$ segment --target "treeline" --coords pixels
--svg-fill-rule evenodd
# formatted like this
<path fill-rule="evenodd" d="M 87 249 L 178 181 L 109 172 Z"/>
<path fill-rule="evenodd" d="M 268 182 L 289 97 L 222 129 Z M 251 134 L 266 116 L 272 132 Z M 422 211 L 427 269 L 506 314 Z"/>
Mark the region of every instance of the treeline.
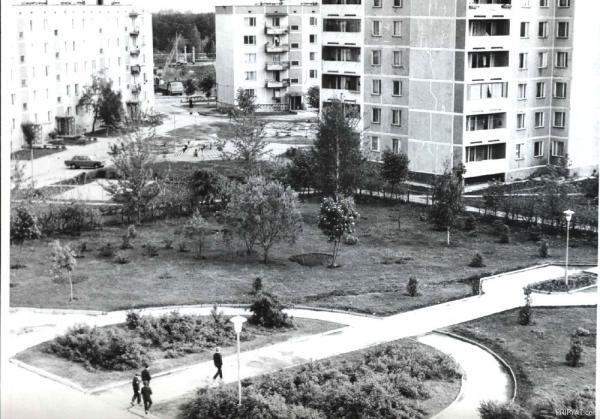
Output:
<path fill-rule="evenodd" d="M 174 40 L 178 32 L 183 38 L 183 44 L 178 45 L 182 49 L 185 44 L 190 52 L 194 46 L 197 52 L 215 53 L 215 17 L 214 13 L 202 13 L 198 14 L 174 12 L 161 12 L 152 16 L 153 40 L 154 53 L 167 53 L 172 49 Z"/>

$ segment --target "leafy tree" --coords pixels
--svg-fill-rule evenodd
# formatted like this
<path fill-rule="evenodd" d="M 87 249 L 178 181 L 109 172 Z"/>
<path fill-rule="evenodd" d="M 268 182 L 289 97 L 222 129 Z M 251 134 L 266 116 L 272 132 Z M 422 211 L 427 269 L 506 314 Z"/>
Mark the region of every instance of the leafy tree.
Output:
<path fill-rule="evenodd" d="M 291 188 L 285 187 L 277 181 L 268 181 L 261 177 L 251 177 L 246 184 L 239 184 L 235 185 L 224 213 L 226 223 L 242 238 L 246 245 L 247 253 L 251 253 L 254 245 L 258 244 L 263 250 L 263 262 L 267 264 L 269 252 L 274 244 L 283 241 L 293 244 L 301 232 L 302 226 L 302 220 L 298 207 L 297 200 Z"/>
<path fill-rule="evenodd" d="M 450 245 L 450 229 L 455 223 L 459 214 L 463 211 L 464 207 L 463 202 L 463 184 L 461 176 L 446 171 L 444 174 L 436 177 L 433 184 L 432 197 L 432 205 L 430 209 L 430 218 L 437 229 L 446 229 L 447 233 L 447 244 Z"/>
<path fill-rule="evenodd" d="M 342 239 L 346 234 L 353 234 L 355 231 L 355 224 L 359 217 L 359 213 L 355 209 L 353 198 L 344 198 L 338 201 L 328 198 L 324 198 L 321 204 L 318 226 L 321 231 L 326 235 L 329 241 L 333 243 L 333 249 L 331 267 L 337 266 L 336 261 Z"/>
<path fill-rule="evenodd" d="M 256 103 L 255 105 L 256 98 L 249 90 L 240 88 L 237 90 L 236 97 L 237 107 L 242 114 L 246 116 L 254 113 L 256 109 Z"/>
<path fill-rule="evenodd" d="M 501 403 L 493 401 L 483 401 L 478 409 L 480 415 L 482 419 L 530 419 L 532 418 L 529 412 L 522 407 L 512 402 L 506 403 Z"/>
<path fill-rule="evenodd" d="M 198 204 L 203 205 L 212 205 L 218 199 L 222 197 L 223 193 L 224 177 L 221 175 L 211 170 L 201 170 L 194 171 L 190 178 L 189 185 L 190 192 L 194 205 Z"/>
<path fill-rule="evenodd" d="M 35 129 L 35 125 L 30 122 L 25 122 L 21 124 L 21 128 L 23 136 L 25 142 L 28 146 L 30 150 L 31 179 L 32 185 L 34 181 L 34 157 L 33 146 L 35 142 L 36 134 Z"/>
<path fill-rule="evenodd" d="M 203 218 L 197 209 L 192 216 L 185 224 L 183 228 L 183 232 L 186 237 L 190 238 L 195 239 L 197 246 L 197 257 L 202 259 L 202 251 L 205 245 L 207 236 L 212 233 L 210 229 L 210 226 L 207 221 Z"/>
<path fill-rule="evenodd" d="M 351 118 L 346 116 L 343 103 L 335 100 L 322 110 L 316 140 L 314 144 L 315 166 L 315 178 L 319 183 L 319 188 L 324 194 L 335 197 L 341 194 L 349 194 L 353 193 L 360 181 L 360 174 L 358 170 L 362 161 L 360 149 L 360 139 L 358 133 L 354 132 Z"/>
<path fill-rule="evenodd" d="M 518 319 L 519 324 L 524 325 L 530 325 L 532 317 L 531 300 L 531 288 L 528 287 L 524 289 L 525 305 L 519 310 Z"/>
<path fill-rule="evenodd" d="M 259 121 L 254 117 L 250 115 L 243 114 L 235 117 L 231 125 L 230 134 L 221 144 L 222 149 L 221 153 L 223 158 L 241 161 L 245 176 L 250 176 L 258 174 L 260 160 L 269 154 L 268 144 L 265 138 L 264 129 L 264 123 Z M 230 151 L 225 148 L 231 143 L 232 150 Z"/>
<path fill-rule="evenodd" d="M 92 132 L 94 132 L 97 120 L 102 120 L 104 124 L 110 127 L 114 127 L 121 121 L 123 105 L 122 104 L 122 96 L 120 92 L 114 92 L 112 89 L 112 81 L 107 78 L 103 70 L 92 75 L 92 84 L 84 86 L 82 95 L 79 99 L 77 106 L 83 108 L 87 111 L 92 113 L 93 120 L 92 125 Z"/>
<path fill-rule="evenodd" d="M 198 86 L 200 90 L 204 93 L 206 97 L 210 97 L 212 93 L 212 89 L 213 89 L 216 83 L 215 74 L 214 69 L 211 71 L 205 72 L 201 78 Z"/>
<path fill-rule="evenodd" d="M 25 173 L 25 169 L 23 161 L 13 160 L 12 163 L 10 178 L 11 186 L 11 191 L 16 192 L 21 191 L 25 186 L 27 179 Z"/>
<path fill-rule="evenodd" d="M 409 172 L 409 160 L 407 155 L 402 153 L 395 153 L 388 149 L 383 152 L 382 156 L 381 175 L 386 182 L 390 184 L 392 195 L 395 191 L 397 186 L 407 179 Z"/>
<path fill-rule="evenodd" d="M 309 188 L 314 187 L 316 182 L 314 176 L 315 159 L 312 150 L 299 149 L 295 149 L 291 157 L 291 164 L 288 166 L 287 181 L 295 190 L 303 191 Z"/>
<path fill-rule="evenodd" d="M 39 227 L 37 218 L 25 207 L 17 207 L 10 220 L 10 238 L 11 244 L 19 245 L 19 251 L 17 257 L 16 267 L 20 267 L 20 261 L 22 250 L 22 246 L 25 240 L 31 240 L 39 238 L 42 235 Z"/>
<path fill-rule="evenodd" d="M 584 350 L 582 341 L 580 336 L 574 333 L 571 337 L 571 343 L 569 351 L 566 355 L 565 359 L 568 365 L 572 367 L 577 367 L 581 365 L 581 360 Z"/>
<path fill-rule="evenodd" d="M 318 86 L 311 86 L 307 91 L 306 98 L 310 107 L 319 109 L 320 103 L 320 90 Z"/>
<path fill-rule="evenodd" d="M 184 86 L 185 94 L 189 96 L 193 95 L 196 92 L 197 88 L 195 80 L 191 79 L 187 79 L 184 83 Z"/>
<path fill-rule="evenodd" d="M 55 240 L 51 246 L 51 272 L 56 279 L 61 279 L 65 274 L 69 282 L 70 288 L 70 293 L 69 302 L 72 302 L 74 298 L 73 293 L 72 271 L 73 271 L 76 265 L 76 253 L 67 245 L 61 246 L 59 241 Z"/>
<path fill-rule="evenodd" d="M 137 224 L 142 222 L 142 212 L 146 207 L 160 192 L 160 185 L 154 178 L 154 174 L 150 166 L 154 159 L 149 146 L 154 135 L 147 136 L 143 131 L 138 130 L 129 135 L 122 141 L 119 153 L 110 157 L 118 175 L 115 182 L 102 186 L 113 196 L 114 201 L 123 203 L 130 214 L 135 214 Z"/>

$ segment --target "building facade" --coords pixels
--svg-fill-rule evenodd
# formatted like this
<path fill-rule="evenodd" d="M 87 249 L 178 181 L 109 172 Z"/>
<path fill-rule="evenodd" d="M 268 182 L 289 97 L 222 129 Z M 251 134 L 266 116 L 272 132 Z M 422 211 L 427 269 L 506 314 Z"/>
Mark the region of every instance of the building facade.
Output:
<path fill-rule="evenodd" d="M 3 60 L 9 63 L 6 67 L 6 93 L 2 115 L 3 137 L 9 136 L 12 150 L 23 147 L 22 123 L 34 123 L 37 144 L 43 144 L 50 132 L 66 135 L 81 133 L 91 128 L 91 117 L 87 111 L 77 106 L 85 87 L 91 84 L 93 75 L 102 71 L 113 83 L 113 89 L 121 92 L 125 111 L 130 118 L 151 109 L 154 103 L 153 80 L 152 31 L 150 14 L 135 10 L 132 6 L 115 2 L 108 5 L 98 0 L 73 2 L 51 1 L 40 3 L 17 3 L 2 10 L 10 15 L 3 20 L 9 24 L 3 28 L 3 41 L 10 45 L 7 51 L 3 47 Z"/>
<path fill-rule="evenodd" d="M 276 4 L 272 3 L 252 6 L 216 6 L 216 73 L 217 97 L 220 105 L 225 107 L 234 106 L 238 89 L 249 90 L 256 98 L 256 103 L 259 110 L 273 111 L 305 108 L 305 94 L 309 87 L 320 85 L 321 49 L 321 17 L 318 3 L 307 3 L 292 5 Z"/>

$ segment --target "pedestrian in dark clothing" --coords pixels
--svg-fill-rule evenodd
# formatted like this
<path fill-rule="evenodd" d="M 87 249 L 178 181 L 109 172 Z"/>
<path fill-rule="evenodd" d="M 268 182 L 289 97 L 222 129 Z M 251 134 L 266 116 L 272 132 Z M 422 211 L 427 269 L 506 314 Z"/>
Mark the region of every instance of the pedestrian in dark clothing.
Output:
<path fill-rule="evenodd" d="M 131 406 L 135 405 L 133 404 L 136 399 L 137 401 L 138 406 L 141 402 L 140 389 L 140 378 L 138 374 L 135 374 L 135 375 L 132 381 L 133 396 L 131 400 Z"/>
<path fill-rule="evenodd" d="M 187 143 L 186 145 L 184 145 L 183 149 L 183 153 L 185 153 L 187 151 L 188 147 Z"/>
<path fill-rule="evenodd" d="M 141 390 L 141 393 L 144 404 L 145 413 L 148 414 L 148 412 L 152 404 L 153 404 L 151 396 L 152 395 L 152 391 L 147 382 L 144 382 L 144 386 Z"/>
<path fill-rule="evenodd" d="M 217 376 L 221 378 L 221 380 L 223 379 L 222 370 L 222 357 L 220 353 L 220 349 L 221 348 L 217 347 L 213 356 L 213 358 L 214 364 L 217 369 L 217 373 L 213 376 L 213 380 L 214 380 L 218 377 Z"/>
<path fill-rule="evenodd" d="M 151 376 L 148 370 L 148 365 L 146 364 L 145 363 L 144 368 L 141 373 L 142 382 L 149 385 L 150 379 L 151 381 Z"/>

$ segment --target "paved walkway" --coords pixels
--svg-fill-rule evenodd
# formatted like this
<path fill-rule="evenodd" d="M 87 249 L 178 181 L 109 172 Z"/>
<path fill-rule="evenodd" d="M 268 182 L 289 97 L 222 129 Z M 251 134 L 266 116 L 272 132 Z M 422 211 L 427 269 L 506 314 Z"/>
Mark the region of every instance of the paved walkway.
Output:
<path fill-rule="evenodd" d="M 383 318 L 377 318 L 341 313 L 305 310 L 290 310 L 290 314 L 299 317 L 309 317 L 348 325 L 347 327 L 317 335 L 296 338 L 292 340 L 245 352 L 241 356 L 241 377 L 251 377 L 325 358 L 412 336 L 420 336 L 438 329 L 518 307 L 523 304 L 523 287 L 540 280 L 560 277 L 564 271 L 559 266 L 542 266 L 513 272 L 482 280 L 482 295 L 454 301 L 407 312 Z M 10 317 L 11 331 L 15 338 L 11 340 L 10 354 L 13 354 L 35 344 L 49 339 L 63 332 L 73 323 L 86 323 L 92 325 L 104 325 L 124 322 L 125 311 L 106 313 L 96 312 L 24 309 L 12 309 Z M 153 378 L 152 385 L 157 400 L 169 400 L 186 394 L 199 386 L 211 384 L 210 378 L 214 372 L 213 362 L 204 362 L 166 375 Z M 125 408 L 130 395 L 129 382 L 100 392 L 98 399 L 116 408 Z M 596 305 L 597 296 L 593 293 L 575 293 L 556 297 L 567 305 Z M 236 356 L 224 356 L 225 382 L 236 381 Z M 476 409 L 481 399 L 474 395 L 469 397 L 461 407 L 467 416 L 476 414 Z M 179 312 L 206 314 L 210 311 L 210 307 L 187 306 L 179 308 Z M 143 310 L 156 315 L 171 311 L 174 307 Z M 11 387 L 11 391 L 20 394 L 27 393 L 27 389 L 17 385 Z M 244 309 L 222 308 L 226 314 L 244 313 Z M 537 300 L 537 294 L 532 301 L 534 305 L 546 303 L 542 300 Z M 36 399 L 45 398 L 45 394 L 36 394 Z M 497 393 L 499 400 L 506 396 Z"/>

